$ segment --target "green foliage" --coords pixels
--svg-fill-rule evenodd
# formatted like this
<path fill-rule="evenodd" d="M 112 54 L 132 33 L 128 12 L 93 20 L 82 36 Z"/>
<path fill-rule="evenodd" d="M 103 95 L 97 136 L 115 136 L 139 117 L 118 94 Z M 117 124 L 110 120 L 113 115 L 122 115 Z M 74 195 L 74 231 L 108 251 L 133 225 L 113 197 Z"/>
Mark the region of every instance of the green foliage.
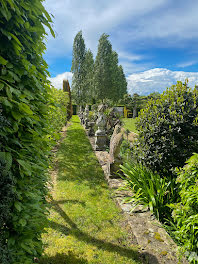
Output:
<path fill-rule="evenodd" d="M 148 103 L 146 108 L 142 110 L 137 120 L 136 126 L 139 133 L 139 138 L 138 143 L 135 149 L 135 153 L 138 160 L 149 166 L 154 172 L 155 170 L 162 175 L 170 175 L 175 167 L 182 167 L 187 159 L 198 149 L 198 136 L 197 113 L 197 108 L 198 98 L 197 91 L 189 89 L 186 84 L 178 83 L 165 91 L 158 100 L 151 99 Z"/>
<path fill-rule="evenodd" d="M 117 84 L 116 84 L 118 88 L 118 95 L 117 100 L 124 98 L 124 95 L 127 94 L 127 83 L 125 75 L 123 69 L 122 65 L 120 65 L 119 64 L 118 69 Z"/>
<path fill-rule="evenodd" d="M 76 99 L 77 104 L 81 104 L 84 102 L 85 98 L 86 90 L 85 83 L 84 81 L 86 72 L 84 66 L 85 61 L 86 49 L 83 37 L 82 36 L 82 31 L 79 31 L 75 37 L 74 39 L 73 46 L 72 63 L 71 72 L 73 73 L 72 82 L 72 90 L 75 96 L 75 101 Z"/>
<path fill-rule="evenodd" d="M 46 131 L 47 135 L 49 141 L 50 139 L 51 144 L 54 145 L 58 139 L 60 139 L 60 132 L 62 128 L 66 123 L 67 117 L 67 113 L 68 97 L 68 93 L 64 92 L 63 90 L 59 90 L 51 86 L 48 90 L 49 98 L 47 106 L 47 117 L 46 115 L 47 123 Z"/>
<path fill-rule="evenodd" d="M 138 204 L 142 204 L 149 207 L 151 212 L 155 214 L 158 219 L 162 219 L 167 216 L 170 211 L 167 205 L 171 201 L 175 201 L 176 197 L 174 195 L 176 186 L 174 180 L 174 179 L 161 178 L 158 174 L 152 172 L 152 171 L 141 164 L 131 162 L 120 166 L 121 170 L 124 174 L 124 178 L 127 183 L 126 188 L 132 190 L 134 194 L 128 201 L 138 205 Z"/>
<path fill-rule="evenodd" d="M 103 33 L 99 40 L 97 56 L 96 55 L 95 66 L 95 71 L 94 75 L 95 85 L 95 90 L 97 98 L 98 99 L 111 98 L 110 94 L 111 92 L 112 83 L 111 74 L 111 64 L 112 46 L 109 40 L 108 39 L 109 36 Z"/>
<path fill-rule="evenodd" d="M 63 80 L 63 92 L 67 92 L 68 94 L 67 110 L 67 118 L 68 120 L 71 119 L 71 118 L 73 114 L 72 100 L 71 95 L 71 91 L 70 87 L 69 82 L 68 80 Z M 67 99 L 65 102 L 65 107 L 66 105 L 66 103 Z M 64 109 L 63 111 L 65 111 Z"/>
<path fill-rule="evenodd" d="M 85 97 L 84 102 L 88 103 L 92 103 L 93 99 L 95 98 L 94 83 L 94 60 L 93 55 L 90 49 L 87 51 L 86 52 L 84 64 L 85 76 L 83 82 L 84 80 L 85 90 Z"/>
<path fill-rule="evenodd" d="M 118 66 L 118 54 L 112 50 L 112 46 L 108 38 L 109 36 L 106 34 L 102 34 L 99 40 L 97 56 L 96 55 L 95 65 L 94 78 L 95 92 L 97 100 L 111 99 L 115 102 L 122 98 L 125 93 L 126 93 L 127 85 L 126 79 L 123 71 L 122 66 Z"/>
<path fill-rule="evenodd" d="M 149 99 L 153 98 L 155 97 L 148 95 L 150 96 L 141 96 L 137 94 L 136 93 L 131 96 L 131 95 L 125 93 L 123 98 L 124 99 L 119 101 L 124 104 L 127 108 L 133 112 L 133 118 L 135 118 L 137 117 L 140 110 L 144 108 L 145 108 L 146 104 Z"/>
<path fill-rule="evenodd" d="M 179 203 L 170 205 L 170 207 L 174 209 L 172 215 L 175 221 L 177 230 L 174 233 L 175 238 L 181 246 L 182 250 L 192 263 L 198 263 L 198 154 L 194 154 L 187 162 L 186 166 L 178 172 L 178 176 L 177 180 L 180 185 L 180 191 L 179 193 L 181 200 Z"/>
<path fill-rule="evenodd" d="M 47 193 L 46 180 L 47 156 L 49 149 L 46 133 L 47 120 L 46 119 L 46 107 L 49 95 L 48 95 L 46 83 L 47 71 L 47 65 L 42 56 L 45 49 L 45 45 L 43 41 L 45 34 L 46 36 L 45 27 L 49 28 L 52 34 L 53 34 L 50 24 L 52 20 L 42 5 L 42 1 L 38 0 L 27 1 L 21 0 L 2 0 L 0 4 L 0 86 L 1 93 L 0 98 L 4 117 L 7 121 L 0 130 L 0 145 L 1 187 L 2 194 L 0 217 L 1 244 L 0 257 L 0 263 L 4 264 L 6 263 L 25 264 L 32 263 L 34 258 L 40 255 L 42 250 L 42 244 L 40 238 L 45 222 L 47 211 L 45 197 Z"/>
<path fill-rule="evenodd" d="M 1 262 L 4 263 L 9 264 L 11 260 L 10 259 L 9 255 L 11 254 L 10 253 L 6 244 L 6 236 L 5 223 L 7 223 L 10 217 L 11 211 L 11 205 L 14 199 L 13 190 L 13 180 L 12 175 L 10 172 L 10 168 L 12 164 L 12 157 L 9 152 L 0 152 L 0 205 L 0 250 Z M 0 130 L 1 132 L 4 126 L 9 126 L 7 119 L 3 116 L 2 109 L 0 109 Z M 3 138 L 0 133 L 0 151 L 1 151 L 2 147 L 1 146 L 3 142 Z"/>
<path fill-rule="evenodd" d="M 72 84 L 72 93 L 77 104 L 84 104 L 107 99 L 111 99 L 115 102 L 122 98 L 127 91 L 127 85 L 126 78 L 124 74 L 122 66 L 118 64 L 118 54 L 112 50 L 112 45 L 108 39 L 108 35 L 104 34 L 100 37 L 98 46 L 98 50 L 95 62 L 91 50 L 86 51 L 85 43 L 82 34 L 82 30 L 74 37 L 73 50 L 73 54 L 71 72 L 73 73 Z"/>

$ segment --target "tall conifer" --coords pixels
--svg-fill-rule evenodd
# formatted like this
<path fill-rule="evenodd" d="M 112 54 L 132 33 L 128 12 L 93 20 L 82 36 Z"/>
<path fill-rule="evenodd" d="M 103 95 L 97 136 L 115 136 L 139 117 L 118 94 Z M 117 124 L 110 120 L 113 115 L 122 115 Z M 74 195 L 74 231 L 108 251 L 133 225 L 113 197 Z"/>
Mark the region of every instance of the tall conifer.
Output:
<path fill-rule="evenodd" d="M 109 36 L 106 34 L 102 34 L 102 35 L 99 40 L 97 56 L 96 55 L 95 66 L 95 72 L 94 77 L 96 93 L 97 99 L 101 99 L 102 100 L 106 98 L 107 98 L 111 99 L 112 79 L 111 72 L 112 50 L 112 46 L 109 40 L 108 39 Z"/>
<path fill-rule="evenodd" d="M 84 66 L 85 74 L 84 85 L 86 90 L 85 91 L 86 101 L 87 103 L 92 102 L 93 98 L 95 98 L 94 91 L 94 61 L 93 54 L 90 49 L 86 52 Z"/>
<path fill-rule="evenodd" d="M 86 51 L 85 43 L 82 35 L 82 31 L 79 31 L 75 37 L 74 39 L 73 48 L 73 52 L 71 72 L 73 73 L 72 82 L 72 90 L 75 96 L 76 102 L 79 104 L 83 103 L 85 97 L 85 93 L 86 89 L 84 80 L 85 78 L 85 71 L 84 66 Z"/>

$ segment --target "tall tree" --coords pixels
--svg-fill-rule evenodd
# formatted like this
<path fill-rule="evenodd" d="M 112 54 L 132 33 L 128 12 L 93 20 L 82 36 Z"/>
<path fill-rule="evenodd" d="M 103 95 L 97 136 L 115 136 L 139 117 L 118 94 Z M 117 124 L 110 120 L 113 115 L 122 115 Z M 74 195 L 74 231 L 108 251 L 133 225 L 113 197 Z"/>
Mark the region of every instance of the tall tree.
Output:
<path fill-rule="evenodd" d="M 73 112 L 72 104 L 71 95 L 71 91 L 70 87 L 69 82 L 68 80 L 63 80 L 63 92 L 67 92 L 68 93 L 68 97 L 69 101 L 68 99 L 67 110 L 67 120 L 71 119 Z"/>
<path fill-rule="evenodd" d="M 109 40 L 108 39 L 109 35 L 103 33 L 99 40 L 98 49 L 96 58 L 95 63 L 95 71 L 94 76 L 95 86 L 95 90 L 97 99 L 101 99 L 102 100 L 106 98 L 107 98 L 111 99 L 112 79 L 111 62 L 112 64 L 112 46 Z"/>
<path fill-rule="evenodd" d="M 72 63 L 71 72 L 73 73 L 72 82 L 72 90 L 75 95 L 75 97 L 77 104 L 80 104 L 84 102 L 85 95 L 86 89 L 84 81 L 85 75 L 85 71 L 84 66 L 86 51 L 85 43 L 82 35 L 82 31 L 79 31 L 75 37 L 74 39 L 73 48 L 73 52 Z"/>
<path fill-rule="evenodd" d="M 95 97 L 94 92 L 94 61 L 93 54 L 90 49 L 86 52 L 84 64 L 85 76 L 84 81 L 84 85 L 86 89 L 85 90 L 86 102 L 92 102 Z"/>
<path fill-rule="evenodd" d="M 124 95 L 127 94 L 127 83 L 125 75 L 123 69 L 122 65 L 119 65 L 118 68 L 118 92 L 119 96 L 118 99 L 120 99 L 124 98 Z"/>
<path fill-rule="evenodd" d="M 111 92 L 110 94 L 111 98 L 114 102 L 117 101 L 118 101 L 119 97 L 119 80 L 118 76 L 119 78 L 118 61 L 118 55 L 116 51 L 112 51 L 111 58 L 111 75 L 110 75 L 112 82 Z"/>
<path fill-rule="evenodd" d="M 124 94 L 128 93 L 127 92 L 127 84 L 126 77 L 125 77 L 123 69 L 121 65 L 118 65 L 118 56 L 117 52 L 113 51 L 112 54 L 111 69 L 112 87 L 111 92 L 112 100 L 115 102 L 123 98 Z"/>

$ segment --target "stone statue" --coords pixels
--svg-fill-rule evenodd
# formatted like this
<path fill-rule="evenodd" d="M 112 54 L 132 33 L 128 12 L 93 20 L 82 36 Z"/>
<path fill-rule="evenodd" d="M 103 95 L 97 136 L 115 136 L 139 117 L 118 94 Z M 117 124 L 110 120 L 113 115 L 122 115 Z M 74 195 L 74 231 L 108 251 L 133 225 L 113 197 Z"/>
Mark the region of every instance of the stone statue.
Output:
<path fill-rule="evenodd" d="M 82 124 L 83 118 L 83 111 L 82 106 L 80 106 L 78 115 L 80 119 L 81 124 Z"/>
<path fill-rule="evenodd" d="M 117 177 L 116 172 L 120 169 L 119 165 L 123 163 L 122 162 L 120 155 L 120 149 L 123 139 L 123 134 L 121 130 L 121 126 L 120 125 L 116 125 L 112 136 L 110 142 L 110 149 L 109 153 L 110 157 L 108 164 L 108 171 L 109 177 Z"/>
<path fill-rule="evenodd" d="M 95 150 L 105 150 L 106 148 L 107 137 L 105 129 L 107 121 L 107 119 L 104 113 L 105 108 L 104 105 L 99 105 L 98 108 L 98 118 L 96 122 L 98 129 L 95 134 Z"/>
<path fill-rule="evenodd" d="M 88 129 L 89 115 L 89 105 L 86 105 L 84 115 L 84 123 L 85 129 Z"/>
<path fill-rule="evenodd" d="M 94 128 L 94 126 L 95 122 L 88 122 L 88 136 L 92 137 L 93 136 L 95 135 Z"/>

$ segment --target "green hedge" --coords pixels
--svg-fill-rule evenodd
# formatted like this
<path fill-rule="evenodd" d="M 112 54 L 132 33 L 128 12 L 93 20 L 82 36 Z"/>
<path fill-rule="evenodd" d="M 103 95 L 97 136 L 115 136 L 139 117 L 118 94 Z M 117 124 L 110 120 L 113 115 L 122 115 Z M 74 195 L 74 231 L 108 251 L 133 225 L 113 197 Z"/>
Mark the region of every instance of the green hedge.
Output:
<path fill-rule="evenodd" d="M 11 155 L 7 153 L 4 153 L 0 152 L 0 254 L 1 258 L 0 258 L 2 263 L 10 263 L 10 255 L 6 242 L 6 228 L 5 223 L 6 223 L 10 220 L 11 208 L 11 204 L 12 204 L 14 200 L 13 185 L 13 179 L 12 175 L 10 171 L 11 161 L 12 163 Z M 5 126 L 9 126 L 9 124 L 6 118 L 4 117 L 2 109 L 0 109 L 0 132 Z M 3 143 L 3 138 L 0 134 L 0 147 Z"/>
<path fill-rule="evenodd" d="M 148 166 L 154 171 L 156 171 L 162 175 L 171 175 L 174 168 L 177 167 L 183 167 L 185 162 L 198 148 L 198 124 L 197 120 L 198 112 L 197 108 L 198 102 L 198 93 L 196 89 L 192 90 L 187 87 L 187 83 L 183 84 L 179 81 L 178 83 L 165 91 L 158 100 L 150 100 L 144 110 L 142 110 L 137 120 L 136 126 L 138 131 L 139 137 L 135 151 L 136 156 L 139 161 L 142 162 Z"/>
<path fill-rule="evenodd" d="M 45 49 L 44 39 L 46 26 L 52 31 L 50 25 L 51 19 L 45 10 L 40 0 L 1 0 L 0 6 L 0 103 L 2 106 L 4 119 L 7 120 L 0 132 L 0 157 L 2 170 L 0 175 L 1 183 L 4 187 L 3 195 L 6 195 L 1 202 L 1 224 L 0 228 L 1 234 L 1 238 L 0 263 L 4 263 L 25 264 L 32 263 L 34 258 L 40 255 L 42 251 L 42 244 L 40 238 L 46 218 L 47 211 L 45 197 L 47 193 L 46 182 L 47 155 L 49 151 L 49 142 L 46 131 L 48 123 L 46 119 L 47 109 L 47 105 L 49 98 L 48 89 L 45 84 L 47 76 L 47 65 L 42 56 Z M 11 190 L 6 194 L 8 189 Z"/>

